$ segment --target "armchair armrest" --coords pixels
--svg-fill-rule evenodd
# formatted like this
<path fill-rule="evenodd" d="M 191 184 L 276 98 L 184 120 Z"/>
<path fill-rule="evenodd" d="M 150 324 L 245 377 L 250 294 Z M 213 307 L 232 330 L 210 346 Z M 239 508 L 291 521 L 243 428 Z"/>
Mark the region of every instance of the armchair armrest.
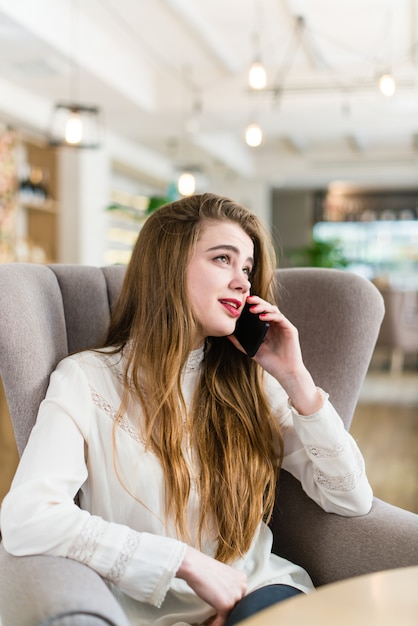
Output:
<path fill-rule="evenodd" d="M 418 515 L 391 505 L 375 498 L 370 513 L 364 516 L 348 518 L 325 512 L 303 492 L 298 481 L 283 470 L 280 478 L 278 503 L 271 524 L 274 537 L 273 551 L 282 556 L 299 564 L 307 570 L 316 586 L 371 572 L 414 565 L 418 565 Z M 280 504 L 282 500 L 287 504 L 282 508 Z"/>
<path fill-rule="evenodd" d="M 0 616 L 5 626 L 130 626 L 127 618 L 113 595 L 99 575 L 87 566 L 69 559 L 49 556 L 38 556 L 16 557 L 9 555 L 0 544 Z"/>

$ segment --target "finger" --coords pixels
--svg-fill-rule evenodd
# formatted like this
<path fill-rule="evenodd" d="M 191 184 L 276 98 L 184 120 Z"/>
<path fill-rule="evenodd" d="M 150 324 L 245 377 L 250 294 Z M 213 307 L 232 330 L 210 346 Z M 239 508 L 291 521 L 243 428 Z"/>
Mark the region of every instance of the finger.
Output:
<path fill-rule="evenodd" d="M 283 315 L 279 309 L 277 305 L 268 302 L 263 300 L 257 296 L 250 296 L 255 299 L 249 303 L 251 307 L 251 312 L 255 314 L 276 314 Z"/>
<path fill-rule="evenodd" d="M 215 614 L 217 615 L 212 616 L 202 624 L 205 626 L 222 626 L 225 624 L 227 616 L 222 616 L 219 614 Z"/>
<path fill-rule="evenodd" d="M 264 308 L 262 312 L 262 314 L 279 315 L 283 315 L 277 306 L 270 305 L 270 306 Z"/>
<path fill-rule="evenodd" d="M 270 306 L 267 308 L 261 308 L 258 310 L 254 311 L 254 313 L 258 314 L 261 320 L 266 321 L 280 321 L 286 318 L 281 311 L 276 307 Z"/>

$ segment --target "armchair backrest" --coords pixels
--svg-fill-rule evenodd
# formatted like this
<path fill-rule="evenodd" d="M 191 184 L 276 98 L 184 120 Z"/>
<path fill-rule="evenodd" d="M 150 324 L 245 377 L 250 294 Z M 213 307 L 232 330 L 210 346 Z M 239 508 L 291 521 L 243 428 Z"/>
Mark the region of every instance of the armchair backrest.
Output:
<path fill-rule="evenodd" d="M 49 266 L 20 263 L 0 265 L 0 372 L 13 425 L 18 451 L 22 453 L 36 418 L 39 406 L 46 393 L 50 375 L 59 361 L 72 352 L 98 345 L 104 338 L 110 319 L 110 312 L 118 297 L 126 268 L 119 266 L 101 268 L 75 265 L 53 265 Z"/>
<path fill-rule="evenodd" d="M 117 266 L 100 268 L 75 265 L 47 265 L 17 264 L 0 265 L 0 375 L 3 381 L 19 453 L 23 451 L 36 418 L 39 405 L 45 394 L 51 372 L 59 361 L 72 352 L 94 346 L 103 341 L 110 318 L 110 314 L 119 294 L 125 271 L 125 267 Z M 280 308 L 298 328 L 305 361 L 318 385 L 326 389 L 348 428 L 372 354 L 384 312 L 382 299 L 377 289 L 368 281 L 353 274 L 338 270 L 294 268 L 277 271 L 277 296 Z"/>
<path fill-rule="evenodd" d="M 319 268 L 294 268 L 278 270 L 277 274 L 279 286 L 277 296 L 282 311 L 298 329 L 304 361 L 316 384 L 328 392 L 332 402 L 342 418 L 347 429 L 349 429 L 360 391 L 371 360 L 384 313 L 384 306 L 382 296 L 371 282 L 355 274 L 342 270 Z"/>

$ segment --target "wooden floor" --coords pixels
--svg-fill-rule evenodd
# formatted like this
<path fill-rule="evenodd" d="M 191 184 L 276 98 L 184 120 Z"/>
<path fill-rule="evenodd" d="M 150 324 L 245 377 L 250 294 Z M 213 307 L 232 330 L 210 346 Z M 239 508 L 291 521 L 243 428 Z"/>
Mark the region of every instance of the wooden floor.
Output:
<path fill-rule="evenodd" d="M 357 407 L 351 430 L 359 445 L 365 459 L 368 477 L 373 489 L 375 496 L 390 503 L 418 514 L 418 407 L 413 407 L 393 405 L 362 404 Z"/>
<path fill-rule="evenodd" d="M 15 470 L 18 460 L 18 456 L 13 433 L 3 389 L 2 383 L 0 378 L 0 503 L 7 492 Z"/>
<path fill-rule="evenodd" d="M 411 371 L 395 375 L 385 372 L 371 372 L 367 376 L 352 423 L 351 432 L 357 441 L 365 459 L 368 476 L 376 496 L 390 503 L 414 512 L 418 514 L 418 371 Z"/>

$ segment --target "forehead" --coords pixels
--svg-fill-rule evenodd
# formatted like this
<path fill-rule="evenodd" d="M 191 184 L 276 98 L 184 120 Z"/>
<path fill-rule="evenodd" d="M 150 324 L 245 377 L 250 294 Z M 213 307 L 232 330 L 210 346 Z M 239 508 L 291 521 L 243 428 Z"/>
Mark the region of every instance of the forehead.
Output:
<path fill-rule="evenodd" d="M 198 246 L 202 248 L 217 245 L 232 245 L 236 247 L 247 256 L 252 256 L 254 251 L 253 241 L 240 225 L 234 222 L 229 221 L 205 220 L 202 224 L 198 241 Z"/>

